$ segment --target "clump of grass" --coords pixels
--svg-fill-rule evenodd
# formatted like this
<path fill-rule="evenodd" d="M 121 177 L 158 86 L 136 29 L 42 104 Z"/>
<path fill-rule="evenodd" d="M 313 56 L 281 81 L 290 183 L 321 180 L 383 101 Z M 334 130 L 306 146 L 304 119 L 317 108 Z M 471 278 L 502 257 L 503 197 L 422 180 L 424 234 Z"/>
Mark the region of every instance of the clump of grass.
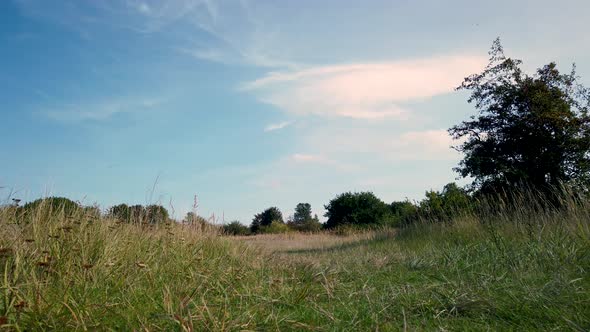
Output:
<path fill-rule="evenodd" d="M 228 289 L 221 283 L 230 279 L 246 266 L 240 260 L 238 247 L 219 237 L 213 230 L 205 231 L 187 226 L 172 224 L 146 226 L 125 224 L 112 220 L 92 220 L 77 212 L 72 215 L 37 210 L 26 220 L 15 220 L 12 209 L 4 209 L 0 215 L 1 230 L 0 237 L 0 272 L 2 276 L 2 300 L 0 304 L 0 317 L 6 327 L 17 329 L 134 329 L 138 328 L 167 329 L 197 320 L 205 324 L 217 322 L 217 306 L 222 303 Z"/>

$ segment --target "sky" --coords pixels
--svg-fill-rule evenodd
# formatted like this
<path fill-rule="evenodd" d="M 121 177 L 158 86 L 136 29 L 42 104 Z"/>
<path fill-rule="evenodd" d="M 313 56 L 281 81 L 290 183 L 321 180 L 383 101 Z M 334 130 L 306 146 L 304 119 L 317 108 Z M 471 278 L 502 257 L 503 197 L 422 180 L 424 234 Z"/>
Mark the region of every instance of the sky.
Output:
<path fill-rule="evenodd" d="M 0 197 L 30 200 L 45 196 L 63 196 L 105 208 L 117 204 L 162 204 L 179 220 L 193 207 L 196 194 L 198 215 L 215 216 L 218 222 L 237 220 L 248 225 L 254 214 L 275 205 L 288 217 L 299 202 L 308 202 L 321 218 L 326 204 L 340 192 L 371 191 L 385 201 L 420 199 L 428 189 L 438 190 L 458 176 L 452 169 L 460 159 L 446 130 L 477 112 L 467 101 L 468 94 L 454 90 L 466 75 L 480 72 L 487 63 L 489 46 L 500 36 L 507 56 L 523 59 L 525 69 L 531 71 L 553 60 L 567 73 L 575 61 L 583 83 L 590 86 L 590 2 L 586 0 L 500 0 L 496 1 L 448 0 L 351 1 L 347 0 L 252 1 L 198 0 L 0 0 L 0 149 Z"/>

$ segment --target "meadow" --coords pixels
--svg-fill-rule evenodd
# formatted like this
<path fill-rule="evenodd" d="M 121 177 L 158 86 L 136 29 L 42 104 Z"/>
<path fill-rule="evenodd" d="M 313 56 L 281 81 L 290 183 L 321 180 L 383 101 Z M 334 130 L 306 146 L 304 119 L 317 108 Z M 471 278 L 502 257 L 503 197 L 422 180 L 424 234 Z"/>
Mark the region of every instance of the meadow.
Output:
<path fill-rule="evenodd" d="M 1 278 L 0 323 L 5 330 L 101 330 L 244 331 L 251 330 L 310 331 L 515 330 L 561 330 L 584 331 L 590 328 L 590 204 L 576 202 L 557 209 L 544 209 L 525 205 L 515 208 L 500 208 L 483 215 L 465 215 L 446 222 L 425 221 L 405 227 L 343 233 L 334 232 L 271 234 L 229 237 L 219 233 L 219 228 L 177 224 L 135 225 L 90 215 L 84 209 L 69 215 L 40 206 L 34 214 L 22 216 L 8 207 L 0 211 L 0 266 Z"/>

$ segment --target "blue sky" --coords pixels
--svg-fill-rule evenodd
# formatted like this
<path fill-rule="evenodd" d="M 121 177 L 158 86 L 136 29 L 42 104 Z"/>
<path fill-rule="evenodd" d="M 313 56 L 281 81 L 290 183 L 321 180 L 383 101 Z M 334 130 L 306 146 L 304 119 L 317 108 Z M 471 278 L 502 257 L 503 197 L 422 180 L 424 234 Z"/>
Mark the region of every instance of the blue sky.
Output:
<path fill-rule="evenodd" d="M 164 1 L 0 0 L 0 146 L 3 152 L 0 173 L 0 196 L 14 195 L 29 200 L 44 195 L 60 195 L 106 207 L 121 202 L 135 204 L 160 203 L 170 208 L 179 219 L 192 207 L 194 194 L 199 198 L 198 214 L 249 223 L 254 213 L 276 205 L 288 216 L 298 202 L 310 202 L 315 212 L 322 216 L 324 205 L 337 194 L 347 191 L 371 190 L 386 201 L 421 198 L 426 189 L 437 189 L 457 178 L 451 169 L 461 157 L 448 147 L 453 143 L 444 130 L 475 113 L 463 94 L 452 91 L 466 75 L 482 70 L 493 38 L 501 36 L 507 55 L 523 59 L 529 71 L 553 60 L 566 72 L 575 61 L 583 82 L 590 86 L 590 24 L 587 19 L 590 3 L 585 0 L 556 1 L 534 0 L 484 2 L 463 0 L 383 1 L 252 1 L 178 0 Z"/>

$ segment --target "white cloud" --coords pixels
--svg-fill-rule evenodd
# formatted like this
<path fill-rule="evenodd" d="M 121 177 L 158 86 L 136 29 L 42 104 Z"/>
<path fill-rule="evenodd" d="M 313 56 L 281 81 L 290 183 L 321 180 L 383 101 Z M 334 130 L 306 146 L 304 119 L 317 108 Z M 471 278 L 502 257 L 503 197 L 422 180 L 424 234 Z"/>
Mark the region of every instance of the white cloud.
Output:
<path fill-rule="evenodd" d="M 274 124 L 270 124 L 268 125 L 264 128 L 264 132 L 267 132 L 279 130 L 287 127 L 293 123 L 290 121 L 285 121 L 283 122 L 278 123 Z"/>
<path fill-rule="evenodd" d="M 260 101 L 273 105 L 289 113 L 297 115 L 316 115 L 332 117 L 344 117 L 362 119 L 376 119 L 387 118 L 406 119 L 410 112 L 398 105 L 403 102 L 427 99 L 431 97 L 452 92 L 466 75 L 481 70 L 487 61 L 485 57 L 462 55 L 460 56 L 447 56 L 416 60 L 395 61 L 380 63 L 364 63 L 316 67 L 308 69 L 283 72 L 272 72 L 261 78 L 241 85 L 241 89 L 256 94 Z"/>

